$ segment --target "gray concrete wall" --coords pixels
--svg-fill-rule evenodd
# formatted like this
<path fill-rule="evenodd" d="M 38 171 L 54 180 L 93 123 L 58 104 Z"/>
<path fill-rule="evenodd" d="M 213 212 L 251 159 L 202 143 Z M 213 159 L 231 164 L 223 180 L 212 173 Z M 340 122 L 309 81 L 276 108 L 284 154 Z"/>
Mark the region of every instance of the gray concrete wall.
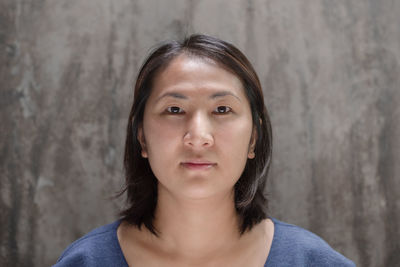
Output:
<path fill-rule="evenodd" d="M 274 157 L 268 190 L 270 194 L 272 215 L 282 220 L 297 224 L 319 234 L 336 249 L 362 266 L 394 266 L 400 262 L 400 166 L 399 162 L 400 146 L 400 1 L 324 0 L 296 1 L 265 0 L 251 1 L 228 0 L 220 1 L 77 0 L 0 0 L 0 172 L 0 266 L 44 266 L 52 264 L 69 243 L 93 228 L 113 220 L 122 203 L 108 199 L 123 184 L 122 161 L 126 122 L 132 97 L 131 86 L 141 62 L 152 45 L 164 39 L 179 38 L 190 32 L 208 33 L 234 43 L 246 53 L 254 64 L 264 87 L 266 102 L 270 110 L 274 132 Z"/>

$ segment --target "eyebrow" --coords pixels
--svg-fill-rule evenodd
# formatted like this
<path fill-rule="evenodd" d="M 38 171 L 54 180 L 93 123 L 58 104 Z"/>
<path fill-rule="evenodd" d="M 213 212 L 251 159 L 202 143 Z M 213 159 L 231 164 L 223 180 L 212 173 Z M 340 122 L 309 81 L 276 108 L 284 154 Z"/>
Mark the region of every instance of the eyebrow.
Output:
<path fill-rule="evenodd" d="M 181 99 L 188 99 L 188 97 L 180 93 L 174 92 L 169 92 L 165 93 L 156 99 L 156 103 L 157 102 L 163 98 L 167 97 L 171 97 Z M 229 91 L 220 91 L 215 93 L 210 96 L 210 99 L 213 99 L 226 96 L 232 96 L 236 98 L 240 101 L 242 100 L 239 97 L 233 93 Z"/>

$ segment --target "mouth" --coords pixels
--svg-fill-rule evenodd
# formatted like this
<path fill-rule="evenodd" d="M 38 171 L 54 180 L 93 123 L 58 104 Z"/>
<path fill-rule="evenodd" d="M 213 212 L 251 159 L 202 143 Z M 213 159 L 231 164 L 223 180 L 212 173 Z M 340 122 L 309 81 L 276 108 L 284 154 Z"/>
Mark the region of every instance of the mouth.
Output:
<path fill-rule="evenodd" d="M 218 164 L 215 163 L 206 161 L 187 161 L 181 163 L 182 166 L 188 169 L 195 170 L 206 170 L 211 168 Z"/>

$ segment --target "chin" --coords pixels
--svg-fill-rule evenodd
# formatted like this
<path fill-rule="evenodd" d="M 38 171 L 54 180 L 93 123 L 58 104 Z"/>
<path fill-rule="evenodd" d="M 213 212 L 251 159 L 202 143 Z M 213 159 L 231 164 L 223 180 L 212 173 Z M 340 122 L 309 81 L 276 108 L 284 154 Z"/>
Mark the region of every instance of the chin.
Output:
<path fill-rule="evenodd" d="M 192 176 L 190 177 L 186 177 L 183 179 L 175 180 L 172 184 L 171 181 L 165 181 L 165 183 L 159 180 L 159 194 L 163 187 L 166 192 L 180 198 L 191 200 L 203 200 L 215 198 L 226 198 L 226 196 L 234 195 L 234 187 L 235 181 L 231 180 L 223 179 L 217 182 L 217 177 L 209 176 L 208 177 L 198 176 L 196 177 Z"/>

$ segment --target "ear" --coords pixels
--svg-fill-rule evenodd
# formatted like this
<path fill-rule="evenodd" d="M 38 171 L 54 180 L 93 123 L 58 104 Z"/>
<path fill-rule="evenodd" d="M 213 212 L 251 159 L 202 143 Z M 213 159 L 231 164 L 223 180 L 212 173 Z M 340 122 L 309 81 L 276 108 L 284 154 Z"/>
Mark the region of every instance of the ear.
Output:
<path fill-rule="evenodd" d="M 137 136 L 137 140 L 138 140 L 141 146 L 141 155 L 143 158 L 147 158 L 148 157 L 146 144 L 144 134 L 142 125 L 141 124 L 138 128 Z"/>
<path fill-rule="evenodd" d="M 258 137 L 256 128 L 254 125 L 253 129 L 252 134 L 250 141 L 248 153 L 248 158 L 250 159 L 254 159 L 255 157 L 255 148 L 256 142 Z"/>

